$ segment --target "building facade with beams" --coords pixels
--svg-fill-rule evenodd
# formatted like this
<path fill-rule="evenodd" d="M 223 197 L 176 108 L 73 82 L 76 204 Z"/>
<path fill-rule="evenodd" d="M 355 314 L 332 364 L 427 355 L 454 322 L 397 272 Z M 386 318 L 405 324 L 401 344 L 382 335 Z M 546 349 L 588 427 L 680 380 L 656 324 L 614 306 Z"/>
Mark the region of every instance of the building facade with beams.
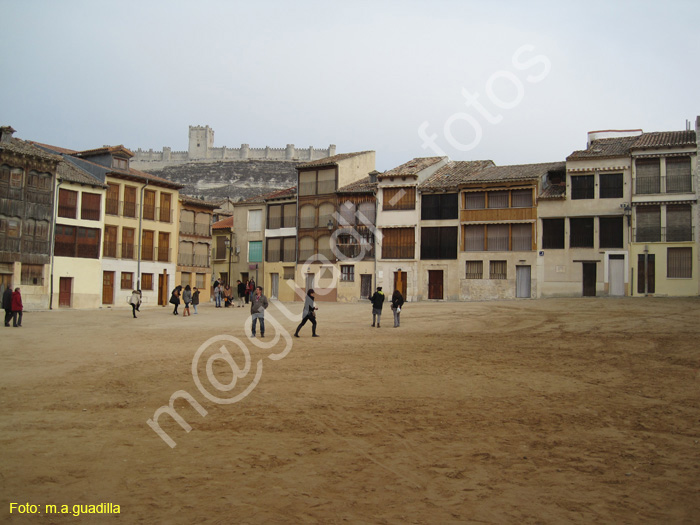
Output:
<path fill-rule="evenodd" d="M 266 217 L 264 235 L 264 281 L 261 283 L 268 297 L 282 301 L 294 301 L 296 287 L 294 281 L 296 268 L 297 218 L 297 195 L 296 186 L 269 194 L 264 197 L 266 208 L 265 213 Z"/>
<path fill-rule="evenodd" d="M 191 197 L 180 195 L 178 200 L 179 230 L 179 243 L 177 255 L 177 270 L 175 282 L 184 286 L 189 285 L 197 288 L 200 292 L 200 304 L 209 301 L 211 297 L 211 290 L 212 268 L 211 263 L 212 241 L 212 222 L 213 211 L 217 208 L 218 204 Z"/>
<path fill-rule="evenodd" d="M 422 281 L 419 271 L 420 247 L 420 229 L 421 206 L 418 187 L 449 162 L 446 157 L 428 157 L 426 158 L 415 158 L 377 176 L 377 266 L 375 287 L 382 286 L 385 296 L 390 297 L 394 289 L 399 289 L 406 301 L 415 301 L 423 298 Z"/>
<path fill-rule="evenodd" d="M 296 282 L 298 289 L 295 294 L 298 300 L 302 300 L 307 290 L 313 288 L 316 292 L 316 301 L 337 301 L 341 275 L 333 245 L 337 223 L 338 211 L 337 190 L 366 177 L 375 170 L 375 151 L 364 151 L 336 155 L 297 166 L 297 230 L 298 234 Z"/>
<path fill-rule="evenodd" d="M 211 282 L 209 283 L 210 293 L 213 293 L 212 286 L 214 281 L 218 281 L 224 283 L 228 283 L 229 277 L 231 271 L 233 259 L 235 253 L 234 234 L 234 217 L 230 216 L 221 219 L 213 223 L 212 228 L 212 250 L 211 254 L 212 266 L 212 271 Z"/>
<path fill-rule="evenodd" d="M 0 290 L 4 291 L 7 287 L 20 288 L 25 310 L 48 308 L 50 289 L 50 259 L 55 197 L 55 179 L 60 157 L 45 151 L 26 141 L 13 137 L 15 130 L 8 126 L 0 127 Z"/>

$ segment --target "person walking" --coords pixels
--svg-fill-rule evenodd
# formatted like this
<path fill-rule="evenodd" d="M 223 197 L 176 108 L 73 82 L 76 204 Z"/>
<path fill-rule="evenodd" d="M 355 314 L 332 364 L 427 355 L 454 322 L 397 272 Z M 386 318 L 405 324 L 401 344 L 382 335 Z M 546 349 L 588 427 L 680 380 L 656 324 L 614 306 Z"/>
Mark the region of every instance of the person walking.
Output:
<path fill-rule="evenodd" d="M 377 290 L 370 299 L 372 303 L 373 307 L 372 313 L 373 319 L 372 327 L 377 326 L 375 327 L 380 328 L 380 320 L 382 312 L 383 304 L 385 300 L 385 297 L 382 291 L 382 287 L 377 287 Z"/>
<path fill-rule="evenodd" d="M 180 298 L 182 287 L 183 286 L 179 285 L 174 289 L 173 289 L 170 300 L 170 303 L 174 305 L 173 315 L 178 315 L 178 307 L 180 303 Z"/>
<path fill-rule="evenodd" d="M 192 292 L 189 283 L 185 288 L 182 294 L 182 299 L 184 304 L 183 317 L 187 316 L 191 316 L 190 312 L 189 307 L 192 301 Z"/>
<path fill-rule="evenodd" d="M 133 290 L 129 302 L 132 307 L 132 312 L 133 318 L 137 318 L 136 313 L 138 310 L 141 303 L 141 295 L 139 290 Z"/>
<path fill-rule="evenodd" d="M 260 323 L 260 333 L 262 338 L 264 338 L 265 332 L 264 313 L 269 304 L 266 296 L 262 294 L 262 287 L 258 286 L 251 298 L 252 331 L 252 337 L 256 337 L 256 324 L 259 319 Z"/>
<path fill-rule="evenodd" d="M 397 288 L 393 293 L 391 301 L 391 308 L 393 312 L 394 316 L 394 326 L 395 328 L 400 326 L 400 313 L 403 307 L 404 299 L 402 295 Z"/>
<path fill-rule="evenodd" d="M 13 316 L 12 313 L 12 297 L 13 291 L 9 285 L 5 290 L 2 297 L 2 307 L 5 311 L 5 318 L 4 323 L 5 327 L 9 327 L 10 325 L 9 323 Z"/>
<path fill-rule="evenodd" d="M 242 283 L 241 280 L 237 280 L 237 288 L 238 304 L 239 302 L 238 307 L 243 307 L 244 305 L 245 288 L 245 284 Z"/>
<path fill-rule="evenodd" d="M 250 280 L 246 279 L 245 284 L 245 304 L 249 304 L 249 299 L 252 291 L 251 282 Z"/>
<path fill-rule="evenodd" d="M 13 318 L 13 327 L 21 327 L 22 325 L 23 307 L 21 295 L 19 286 L 17 287 L 12 294 L 11 301 L 12 312 Z"/>
<path fill-rule="evenodd" d="M 315 293 L 313 289 L 309 289 L 306 296 L 302 316 L 302 320 L 296 329 L 294 336 L 299 338 L 299 330 L 305 325 L 307 321 L 310 321 L 312 325 L 312 337 L 319 337 L 316 333 L 317 322 L 315 312 L 319 309 L 314 305 L 315 297 Z"/>
<path fill-rule="evenodd" d="M 194 314 L 198 314 L 197 307 L 199 303 L 199 299 L 200 291 L 195 287 L 193 288 L 192 299 L 192 305 L 194 310 Z"/>

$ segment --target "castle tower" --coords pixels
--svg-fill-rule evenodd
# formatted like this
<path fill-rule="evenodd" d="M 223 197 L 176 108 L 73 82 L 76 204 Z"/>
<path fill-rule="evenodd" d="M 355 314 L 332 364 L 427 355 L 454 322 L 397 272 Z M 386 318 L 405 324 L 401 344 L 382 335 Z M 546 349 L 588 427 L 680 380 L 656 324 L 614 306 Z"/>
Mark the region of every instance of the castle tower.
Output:
<path fill-rule="evenodd" d="M 188 154 L 189 160 L 205 159 L 209 157 L 209 150 L 213 148 L 214 140 L 214 131 L 208 126 L 189 126 L 189 143 Z"/>

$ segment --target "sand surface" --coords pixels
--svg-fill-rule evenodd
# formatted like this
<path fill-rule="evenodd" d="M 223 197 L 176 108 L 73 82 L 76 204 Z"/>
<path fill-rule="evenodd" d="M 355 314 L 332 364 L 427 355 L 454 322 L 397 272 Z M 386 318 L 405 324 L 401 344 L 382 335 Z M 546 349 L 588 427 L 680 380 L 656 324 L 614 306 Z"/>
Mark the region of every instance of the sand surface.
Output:
<path fill-rule="evenodd" d="M 28 312 L 21 328 L 2 328 L 0 343 L 0 522 L 15 523 L 488 523 L 699 523 L 700 513 L 700 299 L 561 299 L 467 303 L 407 303 L 400 328 L 394 330 L 387 306 L 381 329 L 370 328 L 370 303 L 351 305 L 321 303 L 318 315 L 320 338 L 312 339 L 308 324 L 299 339 L 280 338 L 271 349 L 258 348 L 246 341 L 243 325 L 248 310 L 201 307 L 199 316 L 176 317 L 163 308 L 147 309 L 135 321 L 128 310 Z M 187 433 L 165 412 L 157 421 L 176 445 L 173 449 L 145 422 L 179 390 L 192 395 L 204 417 L 182 397 L 173 405 L 191 431 Z M 118 503 L 121 514 L 45 516 L 45 504 L 72 505 Z M 244 340 L 250 356 L 248 371 L 244 351 L 231 341 L 219 341 L 203 347 L 196 364 L 201 391 L 192 375 L 194 353 L 210 338 L 221 334 Z M 11 502 L 36 504 L 43 515 L 9 514 Z M 273 305 L 269 311 L 290 332 L 296 324 Z M 233 385 L 234 371 L 219 351 L 223 343 L 240 370 Z M 272 344 L 275 331 L 268 320 L 266 344 Z M 231 401 L 223 404 L 207 398 L 202 391 Z M 284 305 L 298 315 L 302 303 Z"/>

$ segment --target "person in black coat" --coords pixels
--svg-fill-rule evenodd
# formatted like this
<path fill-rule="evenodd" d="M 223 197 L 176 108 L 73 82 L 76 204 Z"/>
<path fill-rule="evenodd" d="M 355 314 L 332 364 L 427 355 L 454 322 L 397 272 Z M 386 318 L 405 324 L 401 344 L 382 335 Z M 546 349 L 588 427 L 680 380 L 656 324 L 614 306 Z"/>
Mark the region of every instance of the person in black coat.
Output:
<path fill-rule="evenodd" d="M 382 287 L 377 287 L 377 290 L 370 299 L 372 303 L 373 307 L 372 313 L 373 319 L 372 327 L 376 326 L 378 329 L 380 326 L 380 321 L 384 300 L 385 302 L 385 297 L 382 291 Z"/>
<path fill-rule="evenodd" d="M 11 325 L 9 323 L 12 318 L 12 289 L 9 285 L 5 290 L 2 297 L 2 307 L 5 311 L 5 319 L 4 323 L 7 328 Z"/>
<path fill-rule="evenodd" d="M 394 316 L 394 327 L 400 327 L 400 313 L 403 307 L 404 299 L 402 295 L 399 290 L 395 290 L 392 295 L 391 306 Z"/>

